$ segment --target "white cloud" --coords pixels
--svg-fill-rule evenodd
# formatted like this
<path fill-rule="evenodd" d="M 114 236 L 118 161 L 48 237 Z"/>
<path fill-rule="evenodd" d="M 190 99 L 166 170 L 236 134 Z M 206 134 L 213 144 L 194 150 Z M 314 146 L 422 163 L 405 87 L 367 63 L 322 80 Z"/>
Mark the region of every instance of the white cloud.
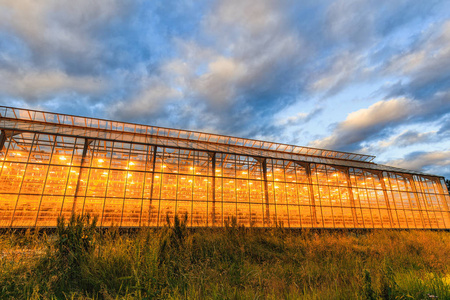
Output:
<path fill-rule="evenodd" d="M 393 160 L 386 163 L 390 165 L 397 167 L 414 170 L 426 172 L 431 172 L 435 174 L 440 175 L 450 173 L 450 151 L 436 151 L 432 152 L 425 152 L 413 153 L 401 159 Z"/>
<path fill-rule="evenodd" d="M 443 74 L 447 74 L 450 62 L 450 20 L 442 24 L 432 26 L 422 33 L 422 36 L 417 45 L 409 50 L 395 56 L 388 62 L 385 72 L 392 74 L 397 74 L 405 76 L 410 76 L 412 81 L 415 81 L 417 84 L 438 78 Z M 435 27 L 440 26 L 439 29 Z"/>
<path fill-rule="evenodd" d="M 340 41 L 347 41 L 353 44 L 359 45 L 368 41 L 374 38 L 374 34 L 375 28 L 374 24 L 375 14 L 370 11 L 375 9 L 374 7 L 374 3 L 371 1 L 347 0 L 338 0 L 333 2 L 327 9 L 328 34 L 333 38 Z"/>
<path fill-rule="evenodd" d="M 71 76 L 58 70 L 36 71 L 38 70 L 23 70 L 19 72 L 15 72 L 3 70 L 4 71 L 0 71 L 0 94 L 5 94 L 9 96 L 18 97 L 33 100 L 49 96 L 58 92 L 72 92 L 94 94 L 100 93 L 102 91 L 106 88 L 106 84 L 104 80 L 90 76 Z"/>
<path fill-rule="evenodd" d="M 394 136 L 387 140 L 381 141 L 377 144 L 381 148 L 389 148 L 394 146 L 397 147 L 404 147 L 412 145 L 417 144 L 430 142 L 437 137 L 437 131 L 424 132 L 420 132 L 413 130 L 407 130 L 402 132 L 398 135 Z"/>
<path fill-rule="evenodd" d="M 147 86 L 131 99 L 119 101 L 108 108 L 108 113 L 121 119 L 141 119 L 145 117 L 159 112 L 170 103 L 179 99 L 181 95 L 179 91 L 170 87 L 165 83 L 156 78 L 154 78 L 144 81 Z"/>
<path fill-rule="evenodd" d="M 330 59 L 331 62 L 328 69 L 324 72 L 317 74 L 310 85 L 311 92 L 319 92 L 328 91 L 329 93 L 333 93 L 339 91 L 350 83 L 354 83 L 366 79 L 372 70 L 367 66 L 366 57 L 359 53 L 343 52 L 345 53 L 340 53 Z"/>
<path fill-rule="evenodd" d="M 280 118 L 276 121 L 276 125 L 279 126 L 290 126 L 297 125 L 303 123 L 305 123 L 309 121 L 316 116 L 321 113 L 323 109 L 321 108 L 316 108 L 310 112 L 306 113 L 304 112 L 297 113 L 296 115 L 287 117 Z"/>
<path fill-rule="evenodd" d="M 114 0 L 107 0 L 95 1 L 83 0 L 72 2 L 53 0 L 34 1 L 30 0 L 0 0 L 0 29 L 10 33 L 21 39 L 31 51 L 32 64 L 39 65 L 44 68 L 55 68 L 70 64 L 72 61 L 76 61 L 75 65 L 84 63 L 92 66 L 105 50 L 99 40 L 96 31 L 116 17 L 120 16 L 124 13 L 126 5 Z M 26 62 L 21 61 L 23 66 Z"/>
<path fill-rule="evenodd" d="M 320 148 L 331 149 L 340 149 L 348 147 L 358 147 L 361 142 L 372 139 L 374 136 L 378 135 L 392 124 L 403 122 L 412 116 L 418 108 L 418 102 L 405 98 L 397 98 L 395 99 L 379 101 L 366 109 L 363 109 L 350 113 L 345 120 L 337 124 L 332 134 L 325 138 L 311 142 L 311 146 Z"/>

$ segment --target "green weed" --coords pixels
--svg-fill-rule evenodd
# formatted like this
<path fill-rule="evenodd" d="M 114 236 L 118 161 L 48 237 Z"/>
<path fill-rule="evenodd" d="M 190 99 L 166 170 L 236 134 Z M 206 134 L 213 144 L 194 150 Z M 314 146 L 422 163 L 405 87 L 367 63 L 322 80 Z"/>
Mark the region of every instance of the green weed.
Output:
<path fill-rule="evenodd" d="M 450 233 L 429 231 L 376 231 L 368 232 L 324 231 L 320 232 L 312 230 L 290 231 L 281 226 L 271 229 L 246 228 L 238 225 L 235 219 L 227 220 L 225 228 L 187 229 L 188 215 L 167 218 L 167 225 L 159 230 L 147 228 L 131 232 L 121 232 L 117 227 L 106 230 L 96 228 L 96 219 L 74 215 L 68 221 L 61 219 L 55 232 L 48 235 L 38 232 L 6 232 L 0 235 L 2 254 L 0 261 L 0 299 L 33 299 L 437 299 L 450 299 Z"/>

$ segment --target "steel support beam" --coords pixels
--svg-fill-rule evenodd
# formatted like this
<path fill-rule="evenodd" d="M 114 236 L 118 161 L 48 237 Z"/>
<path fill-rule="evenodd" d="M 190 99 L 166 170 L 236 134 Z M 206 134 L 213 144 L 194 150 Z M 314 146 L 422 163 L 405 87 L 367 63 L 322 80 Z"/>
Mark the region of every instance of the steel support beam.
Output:
<path fill-rule="evenodd" d="M 265 210 L 266 212 L 264 218 L 265 216 L 265 224 L 270 227 L 270 219 L 269 200 L 268 182 L 267 175 L 267 163 L 266 158 L 256 157 L 253 158 L 260 162 L 263 173 L 264 188 L 265 206 L 266 206 Z"/>
<path fill-rule="evenodd" d="M 297 162 L 295 163 L 306 169 L 305 170 L 307 175 L 308 183 L 308 190 L 310 198 L 311 204 L 312 221 L 313 225 L 317 225 L 319 223 L 317 219 L 317 215 L 316 208 L 314 192 L 312 181 L 310 164 L 309 163 L 301 162 Z"/>
<path fill-rule="evenodd" d="M 76 205 L 80 187 L 80 183 L 82 176 L 83 171 L 85 170 L 89 170 L 89 167 L 85 168 L 83 165 L 85 161 L 85 159 L 89 146 L 92 142 L 94 140 L 89 139 L 85 139 L 85 141 L 82 154 L 79 173 L 76 186 L 75 193 L 74 201 L 72 209 L 72 214 L 76 213 L 75 212 Z"/>
<path fill-rule="evenodd" d="M 154 182 L 155 176 L 156 162 L 157 146 L 154 146 L 153 148 L 152 167 L 152 177 L 150 193 L 149 206 L 149 210 L 148 225 L 149 227 L 150 223 L 152 215 L 152 211 L 153 193 Z"/>
<path fill-rule="evenodd" d="M 370 170 L 369 172 L 374 174 L 378 176 L 380 181 L 384 196 L 385 200 L 385 203 L 388 211 L 388 215 L 390 219 L 391 224 L 391 228 L 394 228 L 394 223 L 393 214 L 392 216 L 393 211 L 391 207 L 387 191 L 385 181 L 385 179 L 383 175 L 383 172 L 381 171 Z M 366 171 L 369 171 L 365 169 L 363 169 Z"/>
<path fill-rule="evenodd" d="M 348 167 L 341 167 L 337 168 L 336 166 L 336 168 L 342 170 L 346 178 L 348 191 L 349 191 L 349 195 L 351 208 L 352 215 L 355 227 L 360 224 L 357 223 L 358 221 L 355 202 L 352 187 L 351 180 Z M 345 223 L 344 221 L 344 225 L 345 227 Z"/>
<path fill-rule="evenodd" d="M 216 178 L 215 172 L 216 174 L 216 153 L 214 152 L 212 153 L 208 152 L 212 162 L 212 225 L 215 226 L 216 220 L 216 193 L 215 195 L 216 190 L 216 186 L 215 182 Z"/>
<path fill-rule="evenodd" d="M 439 195 L 442 202 L 443 206 L 441 209 L 443 208 L 444 209 L 446 210 L 448 216 L 448 220 L 450 220 L 450 214 L 449 203 L 447 203 L 445 194 L 444 189 L 440 180 L 428 177 L 428 179 L 429 179 L 435 182 L 439 191 L 439 193 L 442 195 Z M 445 226 L 449 226 L 450 224 L 449 224 Z M 445 221 L 444 222 L 445 224 Z"/>
<path fill-rule="evenodd" d="M 0 151 L 2 151 L 7 138 L 6 133 L 4 130 L 1 130 L 0 135 Z"/>
<path fill-rule="evenodd" d="M 403 174 L 403 175 L 409 182 L 412 188 L 419 211 L 419 213 L 421 220 L 423 228 L 425 228 L 425 218 L 423 214 L 422 207 L 420 202 L 419 195 L 416 188 L 414 180 L 412 175 L 408 174 Z M 408 198 L 412 207 L 411 199 L 409 199 L 409 195 L 408 193 Z"/>

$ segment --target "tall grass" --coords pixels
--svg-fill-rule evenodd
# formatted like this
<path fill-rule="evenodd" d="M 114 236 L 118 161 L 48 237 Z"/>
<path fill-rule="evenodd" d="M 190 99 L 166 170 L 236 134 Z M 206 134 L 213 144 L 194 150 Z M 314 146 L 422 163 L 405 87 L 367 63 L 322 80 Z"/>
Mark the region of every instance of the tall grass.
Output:
<path fill-rule="evenodd" d="M 188 216 L 184 215 L 167 221 L 166 227 L 158 230 L 145 228 L 134 232 L 122 232 L 115 228 L 103 231 L 96 228 L 96 220 L 74 215 L 70 220 L 59 220 L 55 234 L 6 232 L 0 236 L 2 251 L 0 274 L 0 298 L 35 299 L 283 299 L 437 299 L 450 299 L 450 233 L 429 231 L 388 231 L 384 230 L 367 232 L 337 231 L 291 231 L 279 228 L 265 230 L 240 227 L 233 220 L 223 229 L 187 229 Z"/>

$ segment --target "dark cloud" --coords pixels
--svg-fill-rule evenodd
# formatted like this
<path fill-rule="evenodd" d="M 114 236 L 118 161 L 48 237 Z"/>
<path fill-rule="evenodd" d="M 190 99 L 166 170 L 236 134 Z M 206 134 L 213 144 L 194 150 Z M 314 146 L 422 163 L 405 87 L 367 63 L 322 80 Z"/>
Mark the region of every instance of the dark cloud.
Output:
<path fill-rule="evenodd" d="M 378 140 L 388 139 L 396 132 L 398 127 L 408 124 L 418 124 L 430 122 L 445 118 L 450 114 L 450 22 L 445 22 L 437 26 L 433 26 L 434 31 L 430 34 L 426 31 L 418 38 L 421 42 L 407 52 L 393 56 L 385 65 L 380 68 L 388 76 L 402 76 L 403 80 L 391 85 L 386 90 L 386 98 L 392 100 L 384 100 L 365 109 L 351 113 L 346 120 L 337 124 L 332 135 L 312 143 L 315 146 L 339 150 L 354 151 L 360 151 Z M 346 68 L 344 72 L 339 69 L 337 73 L 330 72 L 331 76 L 323 78 L 315 83 L 335 87 L 328 82 L 331 78 L 338 87 L 342 86 L 338 74 L 343 74 L 344 81 L 349 76 L 346 72 L 352 68 Z M 397 140 L 396 147 L 408 144 L 406 135 Z M 400 104 L 399 106 L 390 107 L 393 103 Z M 410 99 L 400 101 L 397 99 Z M 360 119 L 366 119 L 365 123 Z"/>
<path fill-rule="evenodd" d="M 397 128 L 409 124 L 418 124 L 436 121 L 450 116 L 450 90 L 449 93 L 441 94 L 427 101 L 412 100 L 405 98 L 396 98 L 389 100 L 380 101 L 367 108 L 349 114 L 347 119 L 337 124 L 330 136 L 312 142 L 311 145 L 315 147 L 346 151 L 360 151 L 365 148 L 367 144 L 387 139 L 395 133 Z M 415 132 L 409 132 L 398 137 L 398 140 L 394 139 L 398 144 L 391 141 L 387 144 L 398 146 L 409 146 L 411 141 L 416 139 L 416 143 L 424 142 L 428 137 L 431 142 L 431 137 L 437 134 L 427 134 Z M 440 135 L 432 139 L 437 142 L 445 136 Z"/>
<path fill-rule="evenodd" d="M 418 151 L 410 153 L 401 159 L 388 161 L 387 164 L 397 167 L 402 168 L 420 171 L 431 174 L 443 176 L 450 179 L 450 151 L 434 151 L 430 152 Z"/>
<path fill-rule="evenodd" d="M 307 57 L 308 47 L 298 34 L 290 29 L 278 7 L 271 1 L 262 1 L 256 8 L 251 1 L 224 1 L 217 4 L 212 12 L 204 19 L 199 35 L 205 37 L 194 42 L 181 40 L 177 44 L 177 58 L 167 60 L 164 65 L 159 68 L 158 79 L 150 78 L 150 82 L 157 81 L 157 85 L 142 86 L 141 91 L 129 101 L 122 101 L 110 110 L 110 116 L 122 119 L 136 118 L 151 119 L 158 124 L 164 123 L 174 115 L 177 115 L 177 125 L 185 127 L 194 123 L 201 128 L 212 128 L 223 133 L 244 136 L 265 135 L 276 134 L 276 126 L 272 125 L 274 112 L 280 110 L 293 103 L 295 94 L 299 92 L 304 84 L 301 76 L 302 64 Z M 170 103 L 169 109 L 160 103 Z M 183 115 L 185 110 L 189 111 L 189 116 Z M 156 94 L 151 90 L 164 91 Z M 195 109 L 186 109 L 187 104 Z"/>

